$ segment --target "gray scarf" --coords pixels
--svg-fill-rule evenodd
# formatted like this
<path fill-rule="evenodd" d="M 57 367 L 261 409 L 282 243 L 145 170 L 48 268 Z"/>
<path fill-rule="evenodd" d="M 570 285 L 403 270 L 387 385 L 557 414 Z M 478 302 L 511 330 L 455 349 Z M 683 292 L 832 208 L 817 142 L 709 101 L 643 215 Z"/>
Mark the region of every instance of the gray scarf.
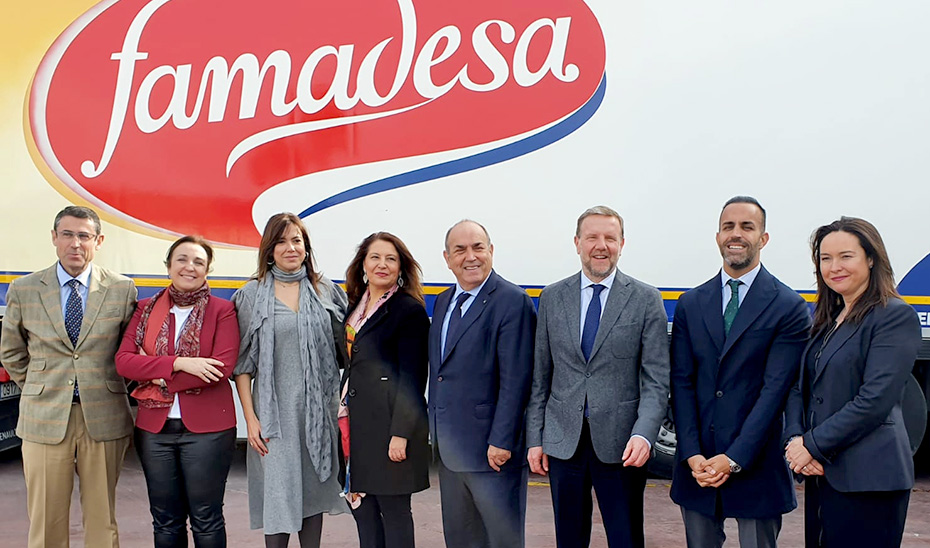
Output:
<path fill-rule="evenodd" d="M 331 323 L 327 308 L 335 308 L 333 302 L 324 303 L 313 289 L 305 269 L 290 273 L 273 266 L 269 274 L 259 281 L 247 336 L 250 341 L 250 361 L 257 364 L 259 389 L 258 415 L 261 419 L 262 435 L 268 438 L 281 438 L 277 399 L 274 384 L 274 312 L 275 300 L 274 281 L 300 282 L 299 309 L 297 315 L 299 353 L 304 375 L 306 413 L 305 420 L 306 445 L 314 468 L 321 482 L 325 482 L 332 474 L 332 449 L 335 443 L 335 404 L 338 400 L 339 378 Z"/>

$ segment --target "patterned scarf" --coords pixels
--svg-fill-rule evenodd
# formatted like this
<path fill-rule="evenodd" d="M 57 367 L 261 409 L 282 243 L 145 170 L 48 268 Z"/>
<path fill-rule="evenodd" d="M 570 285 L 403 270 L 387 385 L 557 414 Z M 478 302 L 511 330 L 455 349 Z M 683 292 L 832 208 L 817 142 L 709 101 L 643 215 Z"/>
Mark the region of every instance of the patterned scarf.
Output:
<path fill-rule="evenodd" d="M 160 304 L 169 310 L 173 304 L 181 307 L 194 306 L 184 326 L 174 328 L 181 329 L 174 355 L 184 357 L 197 357 L 200 351 L 200 339 L 205 311 L 210 295 L 209 285 L 205 283 L 199 289 L 189 292 L 182 292 L 171 285 L 161 290 L 147 302 L 142 311 L 142 315 L 136 331 L 135 341 L 138 347 L 142 349 L 149 355 L 165 356 L 169 354 L 169 336 L 174 336 L 169 331 L 169 318 L 167 313 L 160 326 L 148 321 L 160 300 L 167 299 Z M 148 408 L 157 408 L 172 407 L 174 400 L 174 394 L 169 393 L 165 387 L 158 386 L 150 381 L 144 381 L 133 391 L 132 396 L 138 400 L 140 406 Z M 201 389 L 192 389 L 185 392 L 194 394 L 199 393 Z"/>

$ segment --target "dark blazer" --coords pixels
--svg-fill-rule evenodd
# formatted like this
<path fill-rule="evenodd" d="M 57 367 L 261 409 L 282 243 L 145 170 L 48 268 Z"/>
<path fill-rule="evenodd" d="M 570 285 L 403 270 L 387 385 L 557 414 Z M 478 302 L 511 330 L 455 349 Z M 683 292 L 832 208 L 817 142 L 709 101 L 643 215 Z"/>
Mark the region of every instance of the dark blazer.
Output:
<path fill-rule="evenodd" d="M 430 459 L 426 402 L 424 397 L 428 369 L 427 354 L 429 319 L 423 306 L 408 294 L 399 290 L 370 317 L 356 335 L 348 368 L 343 380 L 348 386 L 347 400 L 349 409 L 351 490 L 378 495 L 400 495 L 421 491 L 429 487 L 428 470 Z M 399 463 L 391 461 L 387 455 L 391 436 L 407 438 L 407 458 Z"/>
<path fill-rule="evenodd" d="M 217 382 L 207 383 L 198 377 L 187 373 L 173 371 L 174 355 L 160 356 L 139 355 L 135 340 L 137 327 L 141 319 L 142 311 L 149 299 L 140 302 L 123 336 L 122 342 L 116 356 L 116 369 L 119 374 L 131 380 L 144 381 L 162 378 L 166 381 L 168 391 L 177 395 L 182 409 L 182 420 L 186 428 L 194 433 L 217 432 L 235 427 L 236 415 L 231 387 L 228 379 L 236 364 L 239 348 L 239 330 L 236 312 L 231 302 L 211 295 L 207 304 L 202 325 L 199 356 L 216 358 L 225 365 L 219 369 L 224 377 Z M 139 406 L 135 425 L 144 431 L 158 433 L 163 428 L 170 408 L 147 408 Z M 198 387 L 201 392 L 194 394 L 185 391 Z"/>
<path fill-rule="evenodd" d="M 442 359 L 441 336 L 443 321 L 454 292 L 454 286 L 437 296 L 429 337 L 430 378 L 429 387 L 429 421 L 433 444 L 437 444 L 442 463 L 452 472 L 478 472 L 491 471 L 487 457 L 488 444 L 511 451 L 511 458 L 501 470 L 525 466 L 524 416 L 531 383 L 536 312 L 531 300 L 523 289 L 505 280 L 493 271 L 462 319 L 457 335 L 445 342 L 450 349 L 446 358 Z"/>
<path fill-rule="evenodd" d="M 720 275 L 681 296 L 675 310 L 672 337 L 671 389 L 677 440 L 677 462 L 673 472 L 672 499 L 684 508 L 713 516 L 719 503 L 723 516 L 759 519 L 776 517 L 796 507 L 794 489 L 782 446 L 783 411 L 787 394 L 796 379 L 797 367 L 810 327 L 810 315 L 806 304 L 798 294 L 777 280 L 763 266 L 743 300 L 728 336 L 724 334 L 721 279 Z M 691 474 L 687 459 L 698 454 L 708 458 L 724 453 L 743 468 L 719 488 L 701 488 Z"/>
<path fill-rule="evenodd" d="M 921 327 L 915 310 L 901 300 L 893 297 L 885 307 L 876 307 L 858 324 L 847 321 L 840 325 L 824 349 L 813 380 L 806 373 L 805 361 L 819 350 L 819 345 L 808 344 L 802 361 L 800 379 L 792 389 L 786 411 L 787 423 L 786 438 L 802 434 L 805 447 L 824 467 L 825 479 L 835 490 L 843 492 L 909 490 L 914 484 L 913 462 L 901 407 L 904 387 L 915 362 L 921 341 Z M 805 406 L 805 394 L 809 395 L 809 402 Z"/>

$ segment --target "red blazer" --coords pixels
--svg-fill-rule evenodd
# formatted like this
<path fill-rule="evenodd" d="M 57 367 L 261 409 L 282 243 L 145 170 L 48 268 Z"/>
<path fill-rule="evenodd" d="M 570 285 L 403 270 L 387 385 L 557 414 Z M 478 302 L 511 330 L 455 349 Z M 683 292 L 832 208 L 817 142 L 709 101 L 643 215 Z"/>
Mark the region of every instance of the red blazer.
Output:
<path fill-rule="evenodd" d="M 211 296 L 206 308 L 202 327 L 199 356 L 215 358 L 225 364 L 220 369 L 224 379 L 208 384 L 199 378 L 184 372 L 173 372 L 174 356 L 154 356 L 140 355 L 135 340 L 137 327 L 141 319 L 142 310 L 149 298 L 140 302 L 125 332 L 115 359 L 117 372 L 125 378 L 138 381 L 147 381 L 161 378 L 165 379 L 168 391 L 180 399 L 183 423 L 189 431 L 198 433 L 217 432 L 236 426 L 236 416 L 231 386 L 228 380 L 236 364 L 239 348 L 239 333 L 237 316 L 233 304 L 226 300 Z M 136 427 L 156 434 L 163 428 L 170 408 L 146 408 L 139 406 Z M 188 394 L 185 390 L 200 388 L 200 394 Z"/>

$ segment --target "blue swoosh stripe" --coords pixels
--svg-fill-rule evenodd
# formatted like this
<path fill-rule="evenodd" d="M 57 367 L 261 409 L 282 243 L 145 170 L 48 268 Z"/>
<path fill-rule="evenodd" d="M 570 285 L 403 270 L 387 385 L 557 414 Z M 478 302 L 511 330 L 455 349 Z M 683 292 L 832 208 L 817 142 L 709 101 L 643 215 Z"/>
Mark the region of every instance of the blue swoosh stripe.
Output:
<path fill-rule="evenodd" d="M 596 91 L 588 101 L 572 115 L 549 129 L 516 142 L 492 150 L 381 179 L 338 193 L 311 206 L 300 213 L 299 217 L 303 218 L 333 206 L 363 197 L 411 185 L 477 169 L 516 158 L 549 145 L 567 136 L 579 128 L 591 118 L 602 103 L 606 90 L 606 72 Z"/>

